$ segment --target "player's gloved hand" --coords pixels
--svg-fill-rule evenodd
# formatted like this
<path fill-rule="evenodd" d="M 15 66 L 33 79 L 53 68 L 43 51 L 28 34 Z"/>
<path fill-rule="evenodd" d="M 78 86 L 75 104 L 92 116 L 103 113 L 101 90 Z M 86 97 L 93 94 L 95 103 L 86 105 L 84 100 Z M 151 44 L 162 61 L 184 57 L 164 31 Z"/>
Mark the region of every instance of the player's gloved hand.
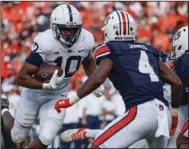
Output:
<path fill-rule="evenodd" d="M 54 107 L 56 110 L 56 111 L 60 113 L 61 112 L 61 108 L 67 108 L 71 106 L 72 105 L 69 98 L 63 98 L 61 99 L 60 99 L 56 102 Z"/>
<path fill-rule="evenodd" d="M 64 77 L 64 72 L 63 74 L 60 78 L 58 75 L 58 70 L 55 70 L 55 71 L 49 83 L 43 83 L 42 88 L 44 89 L 51 90 L 55 90 L 60 82 L 62 81 Z"/>
<path fill-rule="evenodd" d="M 58 100 L 55 104 L 54 109 L 55 107 L 56 111 L 60 113 L 61 112 L 61 108 L 67 108 L 71 106 L 75 103 L 80 100 L 80 99 L 77 94 L 77 92 L 74 93 L 67 98 L 63 98 Z"/>
<path fill-rule="evenodd" d="M 103 83 L 101 86 L 94 91 L 95 96 L 99 98 L 100 97 L 104 95 L 105 89 Z"/>
<path fill-rule="evenodd" d="M 171 111 L 172 123 L 170 132 L 170 136 L 173 136 L 176 130 L 178 122 L 178 108 L 172 108 Z"/>

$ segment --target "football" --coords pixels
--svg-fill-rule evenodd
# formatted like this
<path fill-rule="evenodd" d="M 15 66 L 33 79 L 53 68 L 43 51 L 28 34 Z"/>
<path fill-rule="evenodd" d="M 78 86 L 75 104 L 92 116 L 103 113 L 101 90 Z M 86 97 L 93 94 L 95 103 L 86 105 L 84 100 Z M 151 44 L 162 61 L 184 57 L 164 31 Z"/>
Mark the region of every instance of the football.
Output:
<path fill-rule="evenodd" d="M 46 64 L 48 65 L 44 65 L 40 67 L 36 73 L 35 72 L 34 78 L 42 82 L 49 82 L 49 81 L 53 75 L 55 70 L 57 69 L 58 71 L 58 76 L 60 77 L 63 73 L 63 72 L 62 68 L 55 65 L 54 65 Z"/>

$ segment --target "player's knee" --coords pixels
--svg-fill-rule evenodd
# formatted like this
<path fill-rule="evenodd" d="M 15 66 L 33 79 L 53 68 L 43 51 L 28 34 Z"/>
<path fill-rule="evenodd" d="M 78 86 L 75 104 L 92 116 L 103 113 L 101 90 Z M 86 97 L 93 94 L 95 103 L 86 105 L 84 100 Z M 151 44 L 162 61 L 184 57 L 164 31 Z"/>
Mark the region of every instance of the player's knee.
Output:
<path fill-rule="evenodd" d="M 53 139 L 57 134 L 61 125 L 58 125 L 58 126 L 53 123 L 53 121 L 46 121 L 46 122 L 42 127 L 41 132 L 39 136 L 40 141 L 45 145 L 49 145 L 51 144 Z"/>
<path fill-rule="evenodd" d="M 13 127 L 13 129 L 11 131 L 11 137 L 13 141 L 13 142 L 18 143 L 20 143 L 24 141 L 27 135 L 27 134 L 20 131 L 20 130 Z"/>
<path fill-rule="evenodd" d="M 41 133 L 39 137 L 40 141 L 44 144 L 42 145 L 50 145 L 52 143 L 53 137 L 53 136 L 47 133 Z"/>

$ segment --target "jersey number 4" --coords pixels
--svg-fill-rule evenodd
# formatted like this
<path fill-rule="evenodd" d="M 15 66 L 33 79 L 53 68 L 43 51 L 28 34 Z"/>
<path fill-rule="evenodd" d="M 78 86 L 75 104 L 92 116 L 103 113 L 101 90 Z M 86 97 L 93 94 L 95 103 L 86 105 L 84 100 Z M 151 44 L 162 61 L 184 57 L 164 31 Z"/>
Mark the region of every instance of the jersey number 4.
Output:
<path fill-rule="evenodd" d="M 65 77 L 69 77 L 73 76 L 73 75 L 79 68 L 81 60 L 81 56 L 71 56 L 67 59 L 66 63 L 65 72 Z M 62 61 L 62 57 L 58 57 L 54 62 L 58 65 L 57 66 L 61 67 Z"/>
<path fill-rule="evenodd" d="M 156 75 L 152 67 L 149 62 L 148 56 L 145 51 L 141 51 L 139 62 L 139 66 L 138 68 L 141 73 L 148 74 L 152 82 L 158 82 L 159 80 L 158 76 Z"/>

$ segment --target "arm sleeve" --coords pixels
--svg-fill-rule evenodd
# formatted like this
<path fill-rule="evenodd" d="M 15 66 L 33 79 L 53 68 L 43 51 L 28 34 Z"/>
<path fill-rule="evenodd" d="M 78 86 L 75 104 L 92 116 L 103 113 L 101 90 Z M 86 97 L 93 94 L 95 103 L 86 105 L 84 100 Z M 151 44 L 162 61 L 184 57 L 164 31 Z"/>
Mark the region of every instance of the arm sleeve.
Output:
<path fill-rule="evenodd" d="M 41 65 L 43 62 L 43 58 L 37 53 L 31 52 L 29 56 L 27 57 L 26 62 L 27 62 L 33 65 L 37 66 L 41 66 Z"/>

